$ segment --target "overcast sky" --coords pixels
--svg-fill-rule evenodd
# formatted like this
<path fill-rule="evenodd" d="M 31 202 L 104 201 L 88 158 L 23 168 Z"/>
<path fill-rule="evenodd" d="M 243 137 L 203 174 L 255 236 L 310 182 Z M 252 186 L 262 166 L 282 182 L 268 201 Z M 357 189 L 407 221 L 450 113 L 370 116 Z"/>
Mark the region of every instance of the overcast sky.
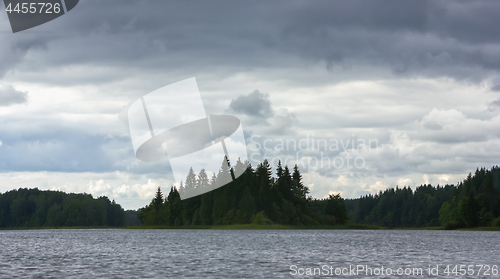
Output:
<path fill-rule="evenodd" d="M 254 166 L 263 159 L 291 158 L 288 165 L 298 163 L 313 196 L 320 198 L 332 192 L 351 198 L 399 185 L 415 187 L 424 183 L 441 184 L 456 183 L 478 167 L 490 167 L 500 162 L 500 2 L 495 1 L 209 1 L 80 1 L 71 12 L 44 25 L 12 34 L 6 12 L 0 12 L 0 192 L 23 187 L 91 193 L 95 196 L 106 195 L 128 209 L 136 209 L 148 203 L 159 185 L 167 192 L 174 178 L 168 163 L 146 163 L 135 158 L 128 130 L 127 106 L 141 96 L 171 83 L 195 76 L 208 114 L 233 114 L 241 120 L 251 161 Z M 302 141 L 302 146 L 294 147 L 279 144 Z M 321 148 L 310 146 L 322 141 Z M 351 168 L 346 164 L 351 157 Z M 323 158 L 324 165 L 317 164 Z"/>

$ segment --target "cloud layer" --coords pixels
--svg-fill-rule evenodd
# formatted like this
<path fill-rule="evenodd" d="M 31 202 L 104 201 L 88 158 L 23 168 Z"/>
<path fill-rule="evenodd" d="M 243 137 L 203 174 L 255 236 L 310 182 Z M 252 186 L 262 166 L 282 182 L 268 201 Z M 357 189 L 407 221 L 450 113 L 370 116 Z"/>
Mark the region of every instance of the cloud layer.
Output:
<path fill-rule="evenodd" d="M 267 118 L 273 115 L 273 111 L 270 103 L 268 94 L 264 94 L 256 90 L 246 95 L 241 95 L 236 98 L 232 100 L 229 106 L 233 112 L 245 114 L 251 116 L 262 118 Z"/>
<path fill-rule="evenodd" d="M 15 104 L 19 104 L 26 103 L 27 101 L 27 97 L 28 93 L 19 91 L 10 85 L 1 85 L 0 83 L 0 106 L 9 106 Z"/>
<path fill-rule="evenodd" d="M 83 1 L 68 15 L 30 30 L 11 34 L 6 13 L 0 13 L 0 172 L 3 181 L 1 191 L 24 186 L 33 186 L 105 194 L 117 200 L 126 199 L 128 208 L 144 206 L 144 197 L 150 194 L 149 179 L 157 179 L 154 186 L 169 187 L 170 165 L 166 164 L 149 164 L 137 160 L 133 153 L 124 112 L 129 103 L 159 87 L 195 76 L 208 114 L 235 114 L 241 119 L 253 165 L 265 158 L 271 159 L 291 157 L 289 164 L 302 163 L 304 178 L 317 198 L 334 191 L 350 198 L 389 187 L 427 183 L 454 183 L 476 168 L 497 165 L 499 156 L 500 93 L 500 4 L 492 1 L 384 1 L 317 1 L 313 4 L 302 1 L 259 1 L 250 3 L 223 1 L 193 3 L 132 1 L 119 2 Z M 356 147 L 321 150 L 315 149 L 279 148 L 279 140 L 299 142 L 308 138 L 342 143 L 372 140 L 376 147 L 361 150 Z M 354 168 L 316 165 L 314 161 L 323 158 L 347 160 L 347 156 L 364 160 L 364 168 Z M 38 179 L 18 180 L 19 176 L 36 177 L 39 173 L 47 174 Z M 132 182 L 125 179 L 127 175 L 135 177 Z M 124 174 L 110 177 L 110 173 Z"/>

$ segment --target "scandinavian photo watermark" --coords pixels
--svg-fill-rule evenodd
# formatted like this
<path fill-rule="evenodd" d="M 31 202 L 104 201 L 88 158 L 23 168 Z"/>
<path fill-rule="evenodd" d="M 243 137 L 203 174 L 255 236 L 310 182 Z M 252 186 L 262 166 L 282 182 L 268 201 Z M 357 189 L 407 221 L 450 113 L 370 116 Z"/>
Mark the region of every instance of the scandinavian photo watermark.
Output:
<path fill-rule="evenodd" d="M 307 134 L 305 137 L 297 138 L 276 138 L 278 139 L 265 138 L 259 135 L 252 135 L 250 138 L 249 152 L 250 152 L 249 158 L 253 161 L 258 162 L 264 158 L 268 160 L 271 165 L 277 165 L 279 161 L 284 165 L 292 165 L 296 164 L 300 167 L 309 171 L 320 169 L 366 169 L 366 161 L 364 155 L 371 151 L 378 150 L 379 140 L 375 139 L 354 138 L 354 135 L 350 138 L 345 139 L 341 138 L 322 138 Z"/>
<path fill-rule="evenodd" d="M 244 173 L 248 159 L 245 139 L 242 125 L 237 117 L 229 115 L 217 115 L 207 114 L 195 77 L 167 85 L 145 95 L 133 102 L 128 109 L 128 123 L 133 148 L 137 159 L 147 162 L 169 162 L 175 181 L 174 185 L 180 189 L 180 198 L 185 199 L 200 195 L 223 186 L 236 179 Z M 193 187 L 184 179 L 192 173 L 200 173 L 201 171 L 206 172 L 209 177 L 217 174 L 217 179 L 208 187 Z"/>

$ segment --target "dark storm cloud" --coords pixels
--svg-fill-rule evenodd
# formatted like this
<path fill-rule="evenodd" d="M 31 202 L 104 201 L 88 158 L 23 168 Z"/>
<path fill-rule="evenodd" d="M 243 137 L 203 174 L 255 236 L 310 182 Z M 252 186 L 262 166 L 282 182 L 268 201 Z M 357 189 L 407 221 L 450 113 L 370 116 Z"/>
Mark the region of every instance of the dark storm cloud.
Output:
<path fill-rule="evenodd" d="M 263 118 L 267 118 L 272 116 L 273 112 L 269 98 L 270 95 L 262 93 L 256 90 L 246 95 L 241 95 L 236 98 L 232 100 L 229 107 L 235 112 L 245 114 L 251 116 Z"/>
<path fill-rule="evenodd" d="M 4 76 L 9 71 L 13 69 L 17 66 L 22 63 L 29 51 L 38 51 L 47 50 L 46 42 L 58 37 L 48 33 L 32 34 L 34 33 L 15 35 L 0 31 L 0 78 Z M 4 21 L 0 15 L 0 25 L 5 24 L 9 24 L 6 17 Z"/>
<path fill-rule="evenodd" d="M 9 106 L 15 104 L 19 104 L 26 103 L 27 101 L 27 97 L 28 93 L 16 90 L 13 86 L 9 85 L 1 85 L 0 83 L 0 106 Z"/>
<path fill-rule="evenodd" d="M 366 65 L 388 69 L 397 75 L 435 77 L 444 76 L 475 81 L 484 80 L 485 74 L 498 71 L 500 64 L 500 49 L 497 45 L 500 41 L 500 3 L 487 1 L 473 2 L 429 1 L 317 1 L 313 3 L 300 1 L 259 1 L 250 3 L 222 1 L 208 2 L 159 2 L 122 1 L 118 4 L 110 1 L 89 1 L 79 5 L 70 16 L 47 24 L 44 28 L 50 28 L 64 44 L 53 43 L 51 47 L 59 50 L 41 58 L 47 65 L 94 64 L 140 70 L 167 69 L 191 72 L 198 70 L 229 70 L 262 67 L 286 67 L 298 63 L 289 59 L 290 55 L 308 61 L 323 62 L 331 69 L 339 68 L 344 70 L 355 69 L 359 66 Z M 45 44 L 51 35 L 46 35 L 39 44 Z"/>

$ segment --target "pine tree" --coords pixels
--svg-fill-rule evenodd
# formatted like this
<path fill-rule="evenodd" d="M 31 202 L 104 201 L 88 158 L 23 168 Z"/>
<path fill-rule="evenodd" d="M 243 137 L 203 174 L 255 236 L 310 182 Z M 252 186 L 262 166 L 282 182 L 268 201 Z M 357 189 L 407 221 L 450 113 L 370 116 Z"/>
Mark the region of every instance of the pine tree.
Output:
<path fill-rule="evenodd" d="M 208 176 L 205 170 L 206 169 L 201 169 L 200 173 L 198 175 L 197 184 L 197 188 L 206 190 L 209 186 L 209 181 Z"/>
<path fill-rule="evenodd" d="M 272 170 L 267 160 L 264 160 L 257 168 L 256 173 L 257 171 L 258 183 L 259 190 L 258 203 L 259 211 L 264 210 L 267 216 L 271 215 L 273 208 L 272 209 L 271 188 L 271 180 Z"/>
<path fill-rule="evenodd" d="M 182 215 L 182 204 L 180 199 L 180 195 L 176 187 L 172 186 L 171 189 L 167 198 L 167 202 L 166 204 L 168 208 L 168 215 L 166 219 L 166 224 L 169 225 L 175 225 L 179 223 Z"/>
<path fill-rule="evenodd" d="M 255 205 L 255 201 L 251 193 L 248 188 L 249 187 L 245 187 L 238 205 L 237 217 L 238 223 L 249 223 L 252 221 L 252 217 L 255 213 L 256 210 Z"/>
<path fill-rule="evenodd" d="M 231 182 L 232 180 L 231 172 L 229 166 L 229 161 L 227 157 L 225 155 L 221 165 L 221 166 L 217 175 L 216 185 L 219 187 L 223 186 Z"/>
<path fill-rule="evenodd" d="M 287 199 L 287 200 L 291 199 L 293 195 L 292 188 L 292 179 L 288 166 L 287 166 L 283 169 L 280 161 L 277 168 L 276 176 L 277 174 L 277 182 L 278 188 L 282 198 Z"/>
<path fill-rule="evenodd" d="M 302 182 L 302 176 L 297 165 L 295 165 L 293 174 L 292 179 L 292 187 L 294 195 L 302 199 L 306 199 L 307 198 L 307 194 L 309 194 L 309 190 L 308 187 L 304 186 Z"/>
<path fill-rule="evenodd" d="M 195 195 L 196 191 L 195 189 L 197 184 L 196 177 L 192 168 L 193 167 L 191 167 L 187 175 L 184 186 L 185 190 L 185 196 L 188 197 Z"/>
<path fill-rule="evenodd" d="M 151 205 L 155 210 L 159 210 L 162 205 L 164 200 L 162 192 L 160 187 L 158 187 L 154 198 L 151 203 Z"/>
<path fill-rule="evenodd" d="M 237 159 L 236 163 L 233 168 L 233 171 L 235 178 L 236 179 L 242 175 L 247 169 L 247 167 L 249 164 L 249 162 L 247 161 L 243 162 L 242 163 L 240 158 Z"/>

